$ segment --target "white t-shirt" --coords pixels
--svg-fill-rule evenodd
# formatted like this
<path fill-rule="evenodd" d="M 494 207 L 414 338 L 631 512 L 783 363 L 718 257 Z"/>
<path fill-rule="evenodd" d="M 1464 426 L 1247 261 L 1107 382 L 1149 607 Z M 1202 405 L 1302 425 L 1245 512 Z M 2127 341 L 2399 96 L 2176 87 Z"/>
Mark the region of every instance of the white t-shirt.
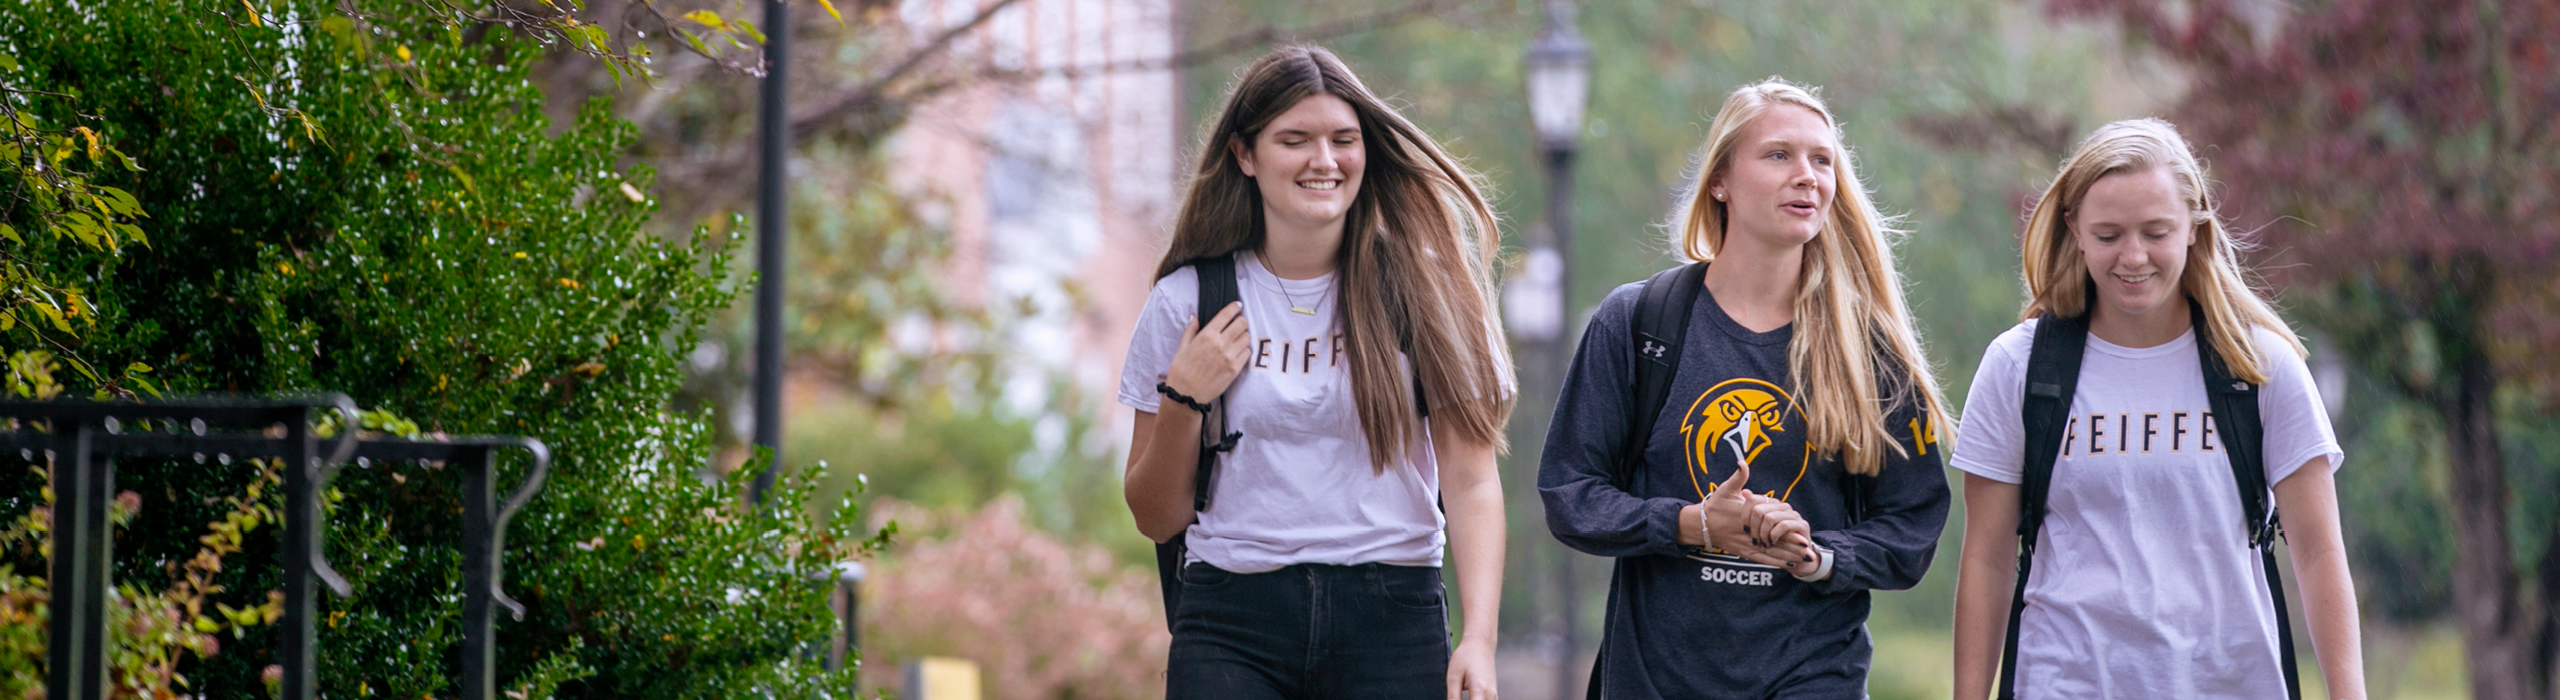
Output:
<path fill-rule="evenodd" d="M 1408 566 L 1441 566 L 1443 516 L 1437 506 L 1439 476 L 1426 424 L 1401 461 L 1378 474 L 1373 468 L 1355 404 L 1346 341 L 1335 320 L 1334 274 L 1303 280 L 1278 279 L 1250 252 L 1237 254 L 1238 289 L 1254 347 L 1227 394 L 1228 429 L 1243 433 L 1233 452 L 1222 455 L 1211 479 L 1210 506 L 1187 531 L 1190 558 L 1238 573 L 1260 573 L 1299 563 L 1348 565 L 1374 562 Z M 1157 384 L 1165 378 L 1198 302 L 1198 279 L 1194 268 L 1185 267 L 1156 282 L 1135 327 L 1121 376 L 1118 401 L 1141 411 L 1160 412 Z M 1291 312 L 1293 306 L 1313 309 L 1314 315 Z"/>
<path fill-rule="evenodd" d="M 2211 412 L 2192 330 L 2171 342 L 2150 348 L 2126 348 L 2089 336 L 2028 586 L 2019 635 L 2017 687 L 2040 698 L 2275 698 L 2285 693 L 2276 640 L 2276 621 L 2258 554 L 2246 542 L 2241 506 L 2220 437 L 2204 417 Z M 2002 333 L 1986 352 L 1968 397 L 1952 466 L 1968 473 L 2011 484 L 2023 481 L 2024 441 L 2020 412 L 2035 320 Z M 2326 457 L 2333 471 L 2344 458 L 2305 364 L 2275 332 L 2258 328 L 2255 335 L 2271 380 L 2258 392 L 2268 484 L 2278 483 L 2315 458 Z"/>

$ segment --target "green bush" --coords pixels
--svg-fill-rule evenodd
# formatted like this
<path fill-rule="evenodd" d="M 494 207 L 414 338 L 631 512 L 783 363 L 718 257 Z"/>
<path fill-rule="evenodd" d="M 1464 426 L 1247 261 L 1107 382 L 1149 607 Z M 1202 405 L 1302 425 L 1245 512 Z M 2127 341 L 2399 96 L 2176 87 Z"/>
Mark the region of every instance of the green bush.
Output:
<path fill-rule="evenodd" d="M 682 381 L 678 359 L 706 318 L 738 295 L 722 235 L 668 241 L 641 229 L 654 209 L 650 170 L 618 162 L 635 135 L 598 101 L 569 124 L 549 124 L 527 74 L 561 32 L 483 19 L 518 12 L 509 6 L 461 11 L 448 3 L 200 0 L 154 3 L 0 0 L 0 96 L 36 123 L 89 130 L 139 164 L 88 175 L 139 199 L 138 242 L 106 249 L 46 241 L 0 242 L 11 256 L 83 289 L 93 325 L 68 338 L 0 330 L 0 348 L 54 344 L 88 366 L 149 370 L 168 393 L 339 391 L 410 418 L 428 432 L 527 434 L 548 442 L 557 457 L 545 490 L 510 526 L 505 586 L 529 611 L 498 626 L 501 686 L 570 697 L 717 697 L 848 692 L 851 675 L 820 673 L 810 649 L 832 629 L 822 589 L 793 574 L 865 554 L 882 542 L 843 504 L 819 520 L 746 515 L 739 492 L 758 466 L 706 480 L 709 444 L 702 416 L 672 412 L 666 402 Z M 377 464 L 342 471 L 328 554 L 358 592 L 322 602 L 321 693 L 344 698 L 447 695 L 459 664 L 459 540 L 454 475 L 431 465 Z M 121 464 L 118 483 L 149 501 L 119 544 L 118 577 L 164 586 L 167 562 L 184 560 L 254 468 L 242 463 Z M 180 665 L 190 692 L 225 698 L 262 694 L 271 641 L 251 633 Z M 213 601 L 237 607 L 261 602 L 278 581 L 270 566 L 229 566 Z M 0 474 L 0 513 L 28 512 L 39 488 L 31 476 Z M 777 498 L 799 500 L 819 473 L 811 468 L 785 479 Z M 274 542 L 251 536 L 240 561 L 274 561 Z M 78 393 L 121 379 L 62 377 Z M 42 212 L 12 203 L 0 217 L 21 223 Z M 515 463 L 501 465 L 502 488 L 522 473 Z M 20 553 L 18 571 L 41 571 Z"/>

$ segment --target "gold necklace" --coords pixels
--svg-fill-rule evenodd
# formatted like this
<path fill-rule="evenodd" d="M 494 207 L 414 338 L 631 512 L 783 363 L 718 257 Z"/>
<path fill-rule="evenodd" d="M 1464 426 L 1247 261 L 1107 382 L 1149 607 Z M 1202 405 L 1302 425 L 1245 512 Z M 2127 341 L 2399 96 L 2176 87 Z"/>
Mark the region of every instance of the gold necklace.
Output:
<path fill-rule="evenodd" d="M 1286 280 L 1274 275 L 1274 279 L 1280 282 L 1280 288 L 1290 305 L 1290 311 L 1305 315 L 1313 316 L 1317 314 L 1314 309 L 1299 305 L 1286 287 Z M 1322 297 L 1320 295 L 1319 303 Z"/>

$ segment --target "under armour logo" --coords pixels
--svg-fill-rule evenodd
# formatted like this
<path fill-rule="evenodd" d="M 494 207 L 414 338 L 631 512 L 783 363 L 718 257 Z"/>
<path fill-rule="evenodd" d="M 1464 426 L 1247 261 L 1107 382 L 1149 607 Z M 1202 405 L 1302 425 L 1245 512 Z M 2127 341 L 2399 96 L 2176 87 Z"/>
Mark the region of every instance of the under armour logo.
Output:
<path fill-rule="evenodd" d="M 1655 359 L 1662 359 L 1667 351 L 1667 346 L 1647 339 L 1640 350 L 1641 353 L 1646 355 Z"/>

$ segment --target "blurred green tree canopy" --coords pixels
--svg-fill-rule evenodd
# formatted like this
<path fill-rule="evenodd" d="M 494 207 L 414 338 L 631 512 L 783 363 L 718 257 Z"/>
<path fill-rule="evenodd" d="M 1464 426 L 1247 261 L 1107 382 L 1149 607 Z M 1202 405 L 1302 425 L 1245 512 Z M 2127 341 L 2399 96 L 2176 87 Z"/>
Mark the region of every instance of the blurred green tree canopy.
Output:
<path fill-rule="evenodd" d="M 851 674 L 821 674 L 809 649 L 833 627 L 820 588 L 801 575 L 878 546 L 849 508 L 820 507 L 832 520 L 748 516 L 739 510 L 739 477 L 701 479 L 711 445 L 701 415 L 669 409 L 699 327 L 737 294 L 724 235 L 658 236 L 642 228 L 656 207 L 652 170 L 621 160 L 638 133 L 598 99 L 555 124 L 529 72 L 555 45 L 594 50 L 578 22 L 477 12 L 445 3 L 215 2 L 76 4 L 51 0 L 0 1 L 0 97 L 47 148 L 12 151 L 21 189 L 33 164 L 78 163 L 80 181 L 11 200 L 5 219 L 21 233 L 0 246 L 63 289 L 77 284 L 93 323 L 47 337 L 23 324 L 0 335 L 7 348 L 58 347 L 96 368 L 144 363 L 168 392 L 276 393 L 334 389 L 411 418 L 429 432 L 526 434 L 546 440 L 559 458 L 544 491 L 511 527 L 506 586 L 530 608 L 525 621 L 499 624 L 500 682 L 511 689 L 576 697 L 719 697 L 849 692 Z M 322 692 L 341 697 L 445 694 L 458 664 L 458 523 L 449 509 L 457 479 L 432 465 L 374 464 L 345 470 L 327 547 L 358 594 L 324 602 Z M 156 562 L 186 559 L 202 522 L 217 521 L 251 468 L 247 463 L 124 464 L 119 483 L 147 501 L 119 549 L 119 579 L 149 582 L 169 576 Z M 261 694 L 268 639 L 248 634 L 180 665 L 188 692 L 231 696 Z M 117 245 L 56 236 L 30 222 L 67 219 L 109 186 L 131 194 L 136 205 L 109 204 Z M 213 601 L 238 606 L 261 602 L 276 583 L 270 567 L 226 568 Z M 25 513 L 38 485 L 25 474 L 6 474 L 0 509 Z M 272 561 L 275 543 L 263 536 L 245 540 L 246 561 Z M 779 497 L 805 499 L 816 472 L 800 470 Z M 64 129 L 80 135 L 81 161 L 54 156 Z M 115 378 L 66 379 L 81 393 Z M 18 550 L 11 564 L 41 571 Z"/>

